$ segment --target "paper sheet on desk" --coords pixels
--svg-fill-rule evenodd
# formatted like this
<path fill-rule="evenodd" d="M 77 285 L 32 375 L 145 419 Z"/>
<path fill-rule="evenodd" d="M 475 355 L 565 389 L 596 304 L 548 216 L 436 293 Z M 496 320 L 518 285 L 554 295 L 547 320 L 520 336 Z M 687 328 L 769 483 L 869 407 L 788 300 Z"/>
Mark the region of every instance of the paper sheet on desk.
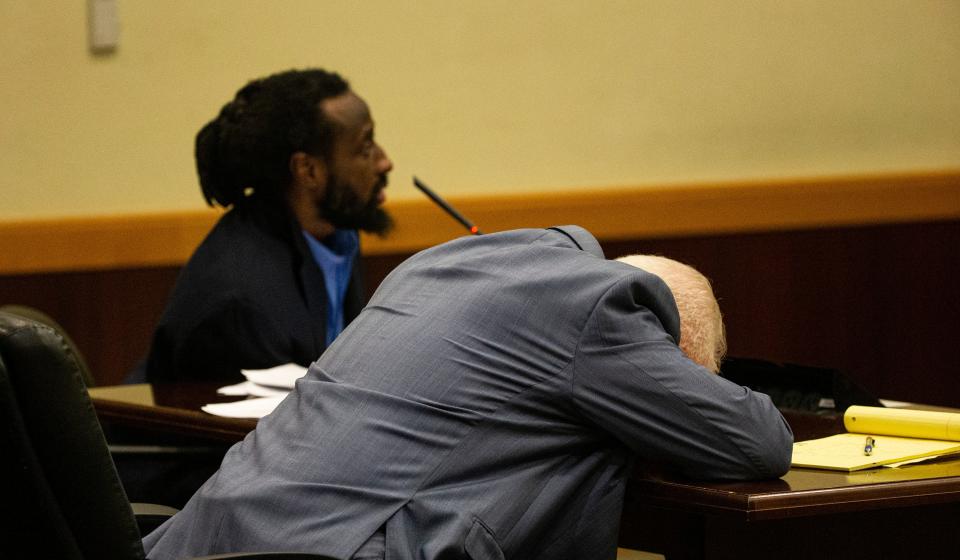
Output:
<path fill-rule="evenodd" d="M 920 459 L 927 459 L 940 455 L 956 453 L 960 450 L 960 442 L 897 437 L 893 436 L 876 436 L 875 446 L 870 456 L 864 454 L 865 434 L 844 433 L 814 440 L 795 442 L 793 449 L 792 466 L 847 471 L 854 471 L 891 464 L 903 464 Z"/>
<path fill-rule="evenodd" d="M 247 381 L 219 388 L 217 392 L 222 395 L 235 396 L 252 396 L 256 398 L 227 403 L 218 403 L 206 405 L 200 408 L 207 413 L 223 417 L 238 418 L 260 418 L 270 413 L 294 387 L 296 380 L 304 376 L 308 368 L 292 363 L 261 370 L 241 370 Z"/>
<path fill-rule="evenodd" d="M 259 385 L 250 381 L 245 381 L 237 384 L 220 387 L 217 391 L 218 394 L 229 396 L 246 396 L 263 397 L 284 396 L 290 392 L 288 389 L 283 389 Z"/>
<path fill-rule="evenodd" d="M 297 364 L 289 363 L 262 370 L 241 370 L 241 372 L 249 381 L 261 386 L 285 389 L 290 390 L 294 388 L 295 381 L 305 375 L 307 368 Z"/>
<path fill-rule="evenodd" d="M 274 410 L 286 396 L 273 396 L 248 399 L 227 403 L 218 403 L 206 405 L 200 408 L 206 412 L 217 416 L 233 418 L 261 418 Z"/>

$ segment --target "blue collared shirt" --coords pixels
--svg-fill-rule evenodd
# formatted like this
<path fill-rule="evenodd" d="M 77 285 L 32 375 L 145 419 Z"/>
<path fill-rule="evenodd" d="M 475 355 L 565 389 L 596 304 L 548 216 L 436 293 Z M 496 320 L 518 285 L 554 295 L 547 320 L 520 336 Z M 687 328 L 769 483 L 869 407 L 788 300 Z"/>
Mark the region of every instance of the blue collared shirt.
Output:
<path fill-rule="evenodd" d="M 344 328 L 344 301 L 349 284 L 354 261 L 359 252 L 359 237 L 355 230 L 338 230 L 332 234 L 327 243 L 320 242 L 305 231 L 303 233 L 313 257 L 323 274 L 328 298 L 326 325 L 326 345 L 329 346 Z"/>

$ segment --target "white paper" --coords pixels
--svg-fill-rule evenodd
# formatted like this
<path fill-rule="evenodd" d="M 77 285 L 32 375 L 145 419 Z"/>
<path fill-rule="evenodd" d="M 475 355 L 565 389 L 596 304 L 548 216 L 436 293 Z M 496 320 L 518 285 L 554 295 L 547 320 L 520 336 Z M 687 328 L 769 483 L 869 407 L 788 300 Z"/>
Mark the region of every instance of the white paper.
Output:
<path fill-rule="evenodd" d="M 296 364 L 290 363 L 261 370 L 241 370 L 241 373 L 250 381 L 261 386 L 286 389 L 293 389 L 296 380 L 304 376 L 308 368 Z"/>
<path fill-rule="evenodd" d="M 231 396 L 250 396 L 261 397 L 284 396 L 289 393 L 289 390 L 263 386 L 249 381 L 245 381 L 237 384 L 225 386 L 218 389 L 217 393 L 222 395 Z"/>
<path fill-rule="evenodd" d="M 912 403 L 900 401 L 885 399 L 879 399 L 882 406 L 889 408 L 906 408 L 912 406 Z"/>
<path fill-rule="evenodd" d="M 255 398 L 226 403 L 205 404 L 201 409 L 210 414 L 223 417 L 236 418 L 261 418 L 272 412 L 286 396 L 274 396 L 268 397 Z"/>

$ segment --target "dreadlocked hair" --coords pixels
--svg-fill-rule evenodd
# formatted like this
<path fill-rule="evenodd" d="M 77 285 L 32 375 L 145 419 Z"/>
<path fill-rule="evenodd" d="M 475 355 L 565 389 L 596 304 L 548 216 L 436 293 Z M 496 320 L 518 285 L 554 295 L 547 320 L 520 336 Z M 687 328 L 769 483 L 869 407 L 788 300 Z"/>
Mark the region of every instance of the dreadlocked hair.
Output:
<path fill-rule="evenodd" d="M 349 91 L 349 84 L 337 74 L 318 69 L 287 71 L 252 81 L 237 92 L 233 100 L 224 105 L 217 117 L 202 127 L 196 136 L 195 155 L 200 185 L 207 204 L 226 207 L 244 204 L 252 200 L 268 204 L 282 203 L 284 191 L 292 179 L 289 168 L 290 155 L 298 151 L 321 155 L 328 155 L 334 140 L 334 127 L 320 109 L 320 102 Z"/>

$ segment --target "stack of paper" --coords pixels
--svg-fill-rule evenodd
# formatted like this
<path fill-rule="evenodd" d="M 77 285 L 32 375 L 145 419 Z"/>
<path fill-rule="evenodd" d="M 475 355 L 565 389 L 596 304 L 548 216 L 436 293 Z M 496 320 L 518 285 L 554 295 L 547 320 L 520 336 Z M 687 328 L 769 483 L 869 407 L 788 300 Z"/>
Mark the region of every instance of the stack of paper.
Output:
<path fill-rule="evenodd" d="M 879 466 L 895 466 L 920 459 L 928 459 L 942 455 L 960 452 L 960 413 L 956 413 L 857 406 L 850 406 L 844 414 L 844 423 L 849 432 L 819 439 L 794 443 L 792 466 L 847 471 L 854 471 Z M 868 436 L 871 440 L 870 450 L 866 446 Z"/>
<path fill-rule="evenodd" d="M 294 387 L 295 381 L 304 376 L 308 368 L 295 364 L 286 364 L 263 370 L 241 370 L 247 380 L 238 384 L 221 387 L 217 392 L 223 395 L 253 397 L 244 400 L 228 403 L 208 404 L 200 408 L 205 412 L 219 416 L 235 418 L 260 418 L 272 412 Z"/>
<path fill-rule="evenodd" d="M 208 404 L 201 407 L 201 410 L 213 415 L 232 418 L 261 418 L 272 412 L 286 396 L 279 397 L 262 397 L 254 398 L 227 403 L 220 403 Z"/>

